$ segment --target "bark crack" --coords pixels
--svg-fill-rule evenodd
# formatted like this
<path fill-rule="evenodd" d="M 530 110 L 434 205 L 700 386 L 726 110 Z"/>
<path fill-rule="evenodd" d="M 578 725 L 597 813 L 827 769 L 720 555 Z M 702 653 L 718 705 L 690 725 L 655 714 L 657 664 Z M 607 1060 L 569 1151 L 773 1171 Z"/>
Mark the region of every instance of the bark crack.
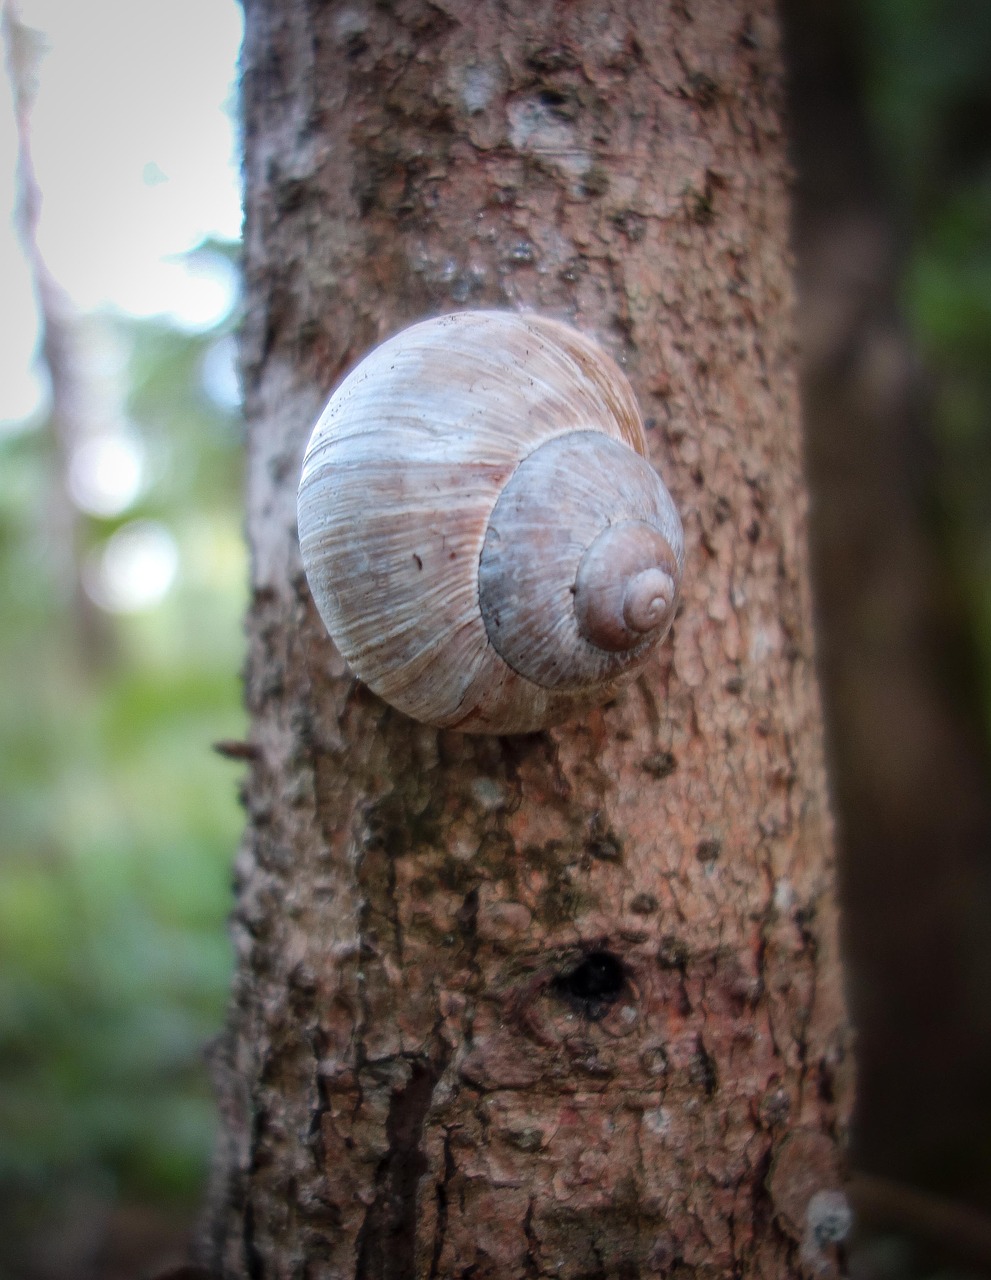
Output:
<path fill-rule="evenodd" d="M 255 1240 L 254 1207 L 249 1194 L 245 1202 L 243 1216 L 243 1242 L 245 1263 L 249 1280 L 263 1280 L 264 1269 L 260 1253 Z"/>
<path fill-rule="evenodd" d="M 448 1187 L 456 1171 L 452 1151 L 451 1130 L 446 1127 L 443 1146 L 444 1164 L 443 1179 L 436 1184 L 436 1193 L 437 1215 L 429 1279 L 436 1280 L 440 1275 L 439 1266 L 447 1231 L 448 1213 Z"/>
<path fill-rule="evenodd" d="M 410 1075 L 403 1086 L 393 1090 L 386 1124 L 388 1147 L 376 1170 L 375 1197 L 367 1212 L 358 1236 L 355 1280 L 415 1280 L 415 1257 L 418 1183 L 427 1169 L 427 1159 L 420 1146 L 426 1117 L 444 1064 L 420 1058 L 410 1062 Z"/>
<path fill-rule="evenodd" d="M 533 1227 L 534 1207 L 534 1200 L 532 1196 L 528 1203 L 523 1225 L 525 1237 L 527 1242 L 527 1249 L 525 1262 L 526 1270 L 526 1277 L 539 1277 L 540 1269 L 538 1258 L 540 1244 Z"/>

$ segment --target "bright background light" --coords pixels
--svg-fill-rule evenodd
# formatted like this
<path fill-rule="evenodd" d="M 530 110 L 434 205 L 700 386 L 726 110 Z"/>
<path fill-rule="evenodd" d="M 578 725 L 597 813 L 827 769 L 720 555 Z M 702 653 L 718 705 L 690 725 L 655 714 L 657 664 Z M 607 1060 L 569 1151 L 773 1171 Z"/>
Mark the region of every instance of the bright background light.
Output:
<path fill-rule="evenodd" d="M 71 498 L 82 511 L 96 516 L 111 517 L 121 514 L 131 506 L 141 491 L 143 475 L 143 449 L 139 440 L 122 432 L 100 434 L 84 441 L 74 452 L 69 460 L 68 483 Z"/>
<path fill-rule="evenodd" d="M 136 316 L 161 315 L 188 331 L 208 328 L 229 311 L 235 288 L 234 276 L 217 257 L 179 261 L 206 238 L 238 239 L 241 219 L 235 129 L 232 118 L 233 80 L 242 29 L 240 8 L 230 0 L 20 0 L 22 22 L 42 33 L 47 45 L 31 120 L 32 154 L 43 202 L 37 242 L 51 273 L 81 312 L 109 309 Z M 4 84 L 0 116 L 0 431 L 41 411 L 45 386 L 32 362 L 38 339 L 37 311 L 28 272 L 13 229 L 16 139 L 8 89 Z"/>
<path fill-rule="evenodd" d="M 178 570 L 178 550 L 172 533 L 161 523 L 136 519 L 118 529 L 92 557 L 85 567 L 84 584 L 88 593 L 99 606 L 110 612 L 121 613 L 137 612 L 156 604 L 164 597 L 172 584 Z"/>

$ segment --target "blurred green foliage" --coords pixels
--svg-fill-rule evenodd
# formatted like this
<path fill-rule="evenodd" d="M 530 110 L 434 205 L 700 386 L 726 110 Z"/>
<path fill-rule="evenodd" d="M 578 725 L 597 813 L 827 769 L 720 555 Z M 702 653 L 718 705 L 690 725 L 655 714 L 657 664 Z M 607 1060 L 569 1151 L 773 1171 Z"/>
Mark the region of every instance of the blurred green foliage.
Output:
<path fill-rule="evenodd" d="M 224 921 L 230 905 L 230 868 L 241 825 L 234 767 L 210 750 L 214 740 L 244 736 L 239 677 L 247 573 L 242 534 L 242 432 L 235 402 L 207 391 L 228 366 L 231 322 L 207 334 L 185 334 L 164 323 L 90 318 L 126 357 L 126 419 L 143 447 L 148 482 L 133 506 L 109 519 L 74 512 L 80 571 L 118 527 L 136 519 L 153 519 L 171 533 L 179 553 L 176 580 L 161 602 L 140 612 L 112 614 L 83 603 L 98 616 L 96 636 L 64 574 L 67 548 L 54 542 L 67 501 L 46 423 L 0 439 L 0 776 L 0 1224 L 0 1260 L 13 1247 L 9 1219 L 36 1230 L 78 1186 L 103 1188 L 106 1198 L 193 1197 L 201 1187 L 213 1136 L 213 1107 L 204 1052 L 221 1025 L 231 963 Z"/>
<path fill-rule="evenodd" d="M 984 698 L 984 724 L 991 736 L 991 5 L 985 0 L 868 0 L 859 13 L 868 99 L 895 207 L 902 211 L 908 258 L 903 293 L 905 311 L 931 379 L 937 468 L 934 484 L 940 526 L 950 566 L 969 602 Z"/>

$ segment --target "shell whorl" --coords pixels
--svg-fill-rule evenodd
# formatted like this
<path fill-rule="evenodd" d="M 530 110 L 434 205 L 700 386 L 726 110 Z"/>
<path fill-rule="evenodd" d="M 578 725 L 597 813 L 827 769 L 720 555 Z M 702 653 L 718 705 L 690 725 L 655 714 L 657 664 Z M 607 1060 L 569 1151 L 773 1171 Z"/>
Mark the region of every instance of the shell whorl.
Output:
<path fill-rule="evenodd" d="M 479 567 L 479 600 L 488 635 L 495 649 L 516 672 L 546 689 L 577 691 L 612 681 L 641 660 L 657 638 L 652 627 L 635 632 L 622 621 L 625 597 L 634 576 L 660 565 L 681 574 L 672 540 L 678 545 L 674 507 L 656 473 L 638 453 L 599 432 L 583 431 L 556 437 L 529 454 L 506 484 L 490 518 Z M 618 601 L 620 624 L 605 643 L 606 620 Z M 627 544 L 647 554 L 631 559 Z"/>
<path fill-rule="evenodd" d="M 298 505 L 301 553 L 314 598 L 331 635 L 356 674 L 385 699 L 420 721 L 471 731 L 524 732 L 555 722 L 609 697 L 619 680 L 642 664 L 672 618 L 684 555 L 680 522 L 668 493 L 646 459 L 646 445 L 633 391 L 616 365 L 590 339 L 558 322 L 514 313 L 466 312 L 417 324 L 375 349 L 339 386 L 314 430 L 304 460 Z"/>
<path fill-rule="evenodd" d="M 637 520 L 609 525 L 587 549 L 578 568 L 575 593 L 575 611 L 580 632 L 592 643 L 608 651 L 623 652 L 633 649 L 647 637 L 653 643 L 658 632 L 663 633 L 673 620 L 680 570 L 667 537 L 649 521 Z"/>

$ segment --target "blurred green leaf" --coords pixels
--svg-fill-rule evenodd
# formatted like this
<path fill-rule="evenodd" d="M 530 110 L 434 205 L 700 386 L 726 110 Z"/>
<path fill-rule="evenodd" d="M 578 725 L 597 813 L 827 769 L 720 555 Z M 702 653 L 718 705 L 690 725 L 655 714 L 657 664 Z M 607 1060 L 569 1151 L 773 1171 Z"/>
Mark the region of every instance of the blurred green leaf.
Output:
<path fill-rule="evenodd" d="M 169 530 L 179 552 L 176 582 L 160 603 L 141 613 L 104 616 L 106 637 L 93 663 L 81 651 L 51 515 L 61 497 L 46 429 L 0 438 L 0 664 L 11 677 L 0 684 L 0 762 L 5 792 L 0 815 L 0 1184 L 12 1205 L 62 1195 L 69 1184 L 114 1186 L 122 1196 L 194 1197 L 206 1173 L 214 1113 L 203 1052 L 221 1025 L 230 972 L 225 920 L 229 908 L 231 863 L 242 823 L 236 799 L 237 769 L 211 751 L 211 742 L 244 733 L 239 680 L 247 569 L 242 537 L 242 441 L 237 408 L 207 393 L 202 364 L 230 328 L 190 336 L 158 323 L 96 318 L 129 355 L 124 403 L 147 456 L 147 482 L 135 505 L 112 520 L 77 514 L 85 547 L 100 548 L 114 529 L 137 517 L 153 517 Z"/>

